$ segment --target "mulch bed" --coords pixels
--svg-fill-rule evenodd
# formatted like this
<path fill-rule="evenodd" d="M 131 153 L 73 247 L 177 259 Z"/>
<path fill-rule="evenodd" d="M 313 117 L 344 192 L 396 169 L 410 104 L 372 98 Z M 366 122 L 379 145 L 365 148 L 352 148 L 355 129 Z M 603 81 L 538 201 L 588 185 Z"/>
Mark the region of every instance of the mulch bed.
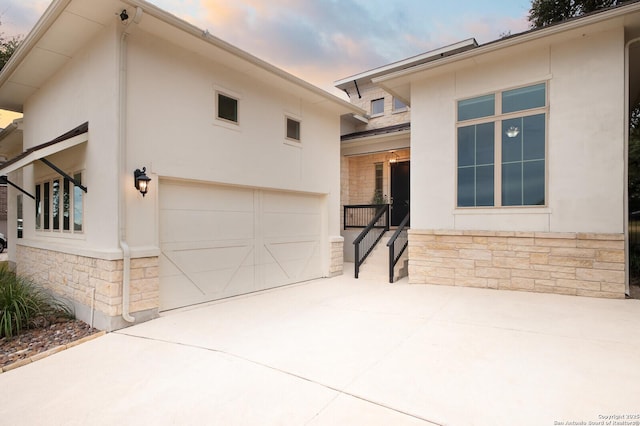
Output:
<path fill-rule="evenodd" d="M 4 367 L 20 360 L 28 358 L 37 354 L 59 346 L 65 345 L 101 331 L 91 327 L 82 321 L 73 319 L 58 319 L 46 327 L 40 328 L 36 328 L 23 331 L 20 335 L 9 338 L 5 337 L 0 339 L 0 368 Z"/>

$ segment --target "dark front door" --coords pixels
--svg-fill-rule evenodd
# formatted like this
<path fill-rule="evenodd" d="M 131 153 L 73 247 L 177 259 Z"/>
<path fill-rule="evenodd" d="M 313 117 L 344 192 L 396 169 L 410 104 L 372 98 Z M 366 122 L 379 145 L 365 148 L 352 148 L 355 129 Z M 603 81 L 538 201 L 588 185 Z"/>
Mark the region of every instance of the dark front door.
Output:
<path fill-rule="evenodd" d="M 410 163 L 409 161 L 391 163 L 391 226 L 398 226 L 404 218 L 409 212 L 410 188 Z"/>

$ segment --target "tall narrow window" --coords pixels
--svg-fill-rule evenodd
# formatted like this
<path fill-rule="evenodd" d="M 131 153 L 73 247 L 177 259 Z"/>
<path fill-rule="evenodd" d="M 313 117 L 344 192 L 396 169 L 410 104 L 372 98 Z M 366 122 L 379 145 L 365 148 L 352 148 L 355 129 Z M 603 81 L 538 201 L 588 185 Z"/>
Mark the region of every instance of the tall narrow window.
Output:
<path fill-rule="evenodd" d="M 69 186 L 70 182 L 66 177 L 63 181 L 63 194 L 62 198 L 63 210 L 62 217 L 63 215 L 63 230 L 68 231 L 70 230 L 70 203 L 71 203 L 69 190 Z"/>
<path fill-rule="evenodd" d="M 493 206 L 494 202 L 494 127 L 493 122 L 458 128 L 458 207 Z"/>
<path fill-rule="evenodd" d="M 374 198 L 380 203 L 384 202 L 383 195 L 383 163 L 375 163 L 375 191 Z"/>
<path fill-rule="evenodd" d="M 52 189 L 52 206 L 53 230 L 60 230 L 60 181 L 54 179 Z"/>
<path fill-rule="evenodd" d="M 39 184 L 35 186 L 35 198 L 36 196 L 35 205 L 35 227 L 37 230 L 41 229 L 42 223 L 42 206 L 41 189 L 41 185 Z"/>
<path fill-rule="evenodd" d="M 73 211 L 74 231 L 79 232 L 83 231 L 83 197 L 82 199 L 83 192 L 79 187 L 74 185 L 73 190 Z M 78 183 L 82 183 L 82 175 L 83 174 L 79 173 L 74 174 L 74 179 Z"/>
<path fill-rule="evenodd" d="M 23 194 L 18 194 L 17 197 L 16 203 L 17 209 L 17 238 L 23 238 Z"/>
<path fill-rule="evenodd" d="M 48 230 L 50 229 L 50 182 L 45 182 L 43 186 L 43 205 L 44 209 L 43 220 L 43 229 Z"/>

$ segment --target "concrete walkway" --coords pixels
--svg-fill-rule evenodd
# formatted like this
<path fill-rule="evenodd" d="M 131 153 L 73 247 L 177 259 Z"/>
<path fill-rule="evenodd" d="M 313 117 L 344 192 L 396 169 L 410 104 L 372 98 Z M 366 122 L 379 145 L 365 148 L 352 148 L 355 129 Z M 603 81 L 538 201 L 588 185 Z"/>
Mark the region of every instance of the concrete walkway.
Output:
<path fill-rule="evenodd" d="M 640 301 L 594 299 L 577 297 L 437 286 L 374 283 L 345 275 L 167 313 L 161 318 L 107 335 L 26 366 L 0 375 L 0 424 L 38 425 L 169 424 L 260 425 L 558 425 L 562 422 L 584 422 L 604 420 L 602 416 L 640 414 Z"/>

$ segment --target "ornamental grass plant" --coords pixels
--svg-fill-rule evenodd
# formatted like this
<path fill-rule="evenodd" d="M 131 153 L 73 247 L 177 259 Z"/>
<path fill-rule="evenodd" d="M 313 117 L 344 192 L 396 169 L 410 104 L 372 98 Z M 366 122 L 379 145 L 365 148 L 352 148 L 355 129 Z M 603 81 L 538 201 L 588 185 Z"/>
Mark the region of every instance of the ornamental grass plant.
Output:
<path fill-rule="evenodd" d="M 27 329 L 32 328 L 45 327 L 59 318 L 73 318 L 71 309 L 66 305 L 35 284 L 28 278 L 17 275 L 5 267 L 0 267 L 0 338 L 14 336 Z"/>

